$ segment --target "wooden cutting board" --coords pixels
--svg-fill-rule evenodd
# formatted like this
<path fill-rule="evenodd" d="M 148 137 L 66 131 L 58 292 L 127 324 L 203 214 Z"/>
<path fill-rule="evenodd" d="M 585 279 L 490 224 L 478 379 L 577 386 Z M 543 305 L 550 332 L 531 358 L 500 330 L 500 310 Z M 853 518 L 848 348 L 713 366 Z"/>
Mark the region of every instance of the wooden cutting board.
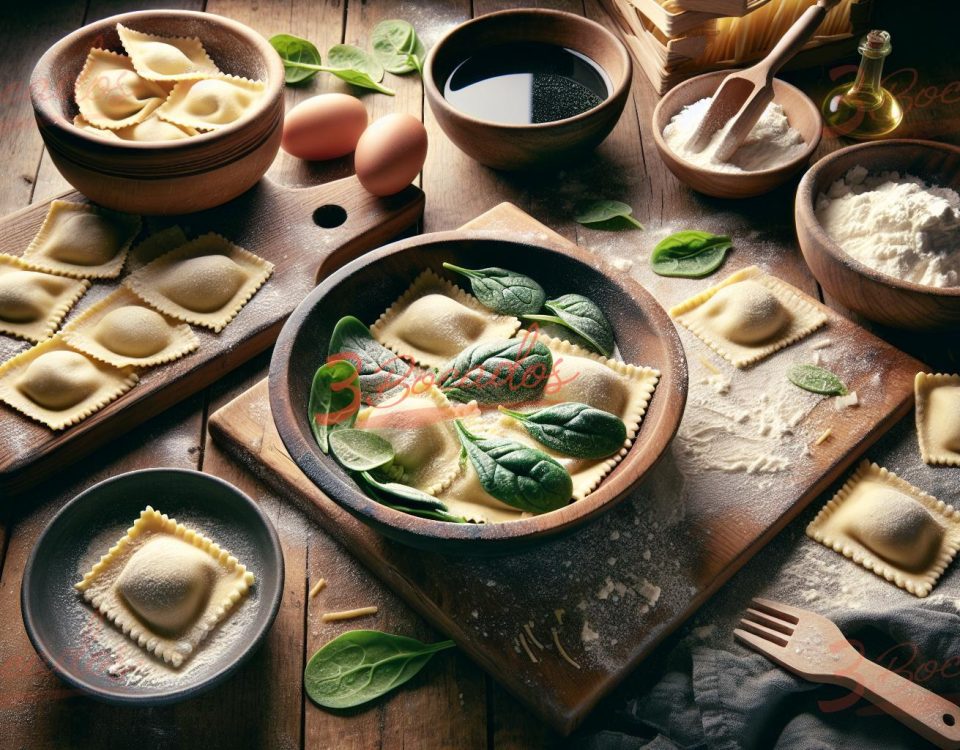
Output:
<path fill-rule="evenodd" d="M 229 325 L 218 334 L 194 325 L 200 344 L 199 349 L 175 362 L 140 371 L 140 381 L 133 389 L 83 422 L 56 433 L 0 403 L 0 496 L 17 492 L 42 479 L 52 468 L 64 466 L 206 386 L 273 344 L 286 317 L 322 277 L 369 249 L 385 243 L 416 222 L 423 212 L 424 195 L 413 186 L 390 198 L 377 198 L 366 191 L 353 176 L 316 187 L 286 188 L 264 177 L 253 189 L 221 207 L 184 216 L 144 219 L 149 232 L 176 223 L 191 237 L 213 231 L 275 264 L 273 275 Z M 19 256 L 33 238 L 45 218 L 50 200 L 18 211 L 0 220 L 0 251 Z M 126 274 L 115 280 L 96 281 L 70 314 L 71 318 L 117 288 Z M 30 343 L 0 335 L 0 362 L 29 347 Z M 86 202 L 78 192 L 58 196 L 66 201 Z"/>
<path fill-rule="evenodd" d="M 827 398 L 808 415 L 815 437 L 829 425 L 833 434 L 783 472 L 759 475 L 706 471 L 681 474 L 675 455 L 676 445 L 630 497 L 585 529 L 522 554 L 489 559 L 447 557 L 408 548 L 380 537 L 325 496 L 300 472 L 284 448 L 271 418 L 266 379 L 212 415 L 209 425 L 214 438 L 271 485 L 306 508 L 317 522 L 430 622 L 445 633 L 529 707 L 560 732 L 567 733 L 667 635 L 692 614 L 719 587 L 912 407 L 914 375 L 923 365 L 816 302 L 830 316 L 826 331 L 835 346 L 854 352 L 866 366 L 846 384 L 864 394 L 860 406 L 837 411 Z M 537 236 L 566 241 L 512 205 L 505 202 L 463 228 L 511 230 L 535 242 Z M 697 397 L 710 388 L 694 381 L 706 348 L 682 328 L 681 334 L 691 365 L 691 395 L 683 421 L 697 417 Z M 669 285 L 650 289 L 665 306 L 676 303 L 677 287 Z M 750 263 L 752 249 L 741 249 L 735 263 Z M 578 667 L 561 658 L 552 630 L 565 651 Z M 875 386 L 875 375 L 882 375 L 882 387 Z"/>

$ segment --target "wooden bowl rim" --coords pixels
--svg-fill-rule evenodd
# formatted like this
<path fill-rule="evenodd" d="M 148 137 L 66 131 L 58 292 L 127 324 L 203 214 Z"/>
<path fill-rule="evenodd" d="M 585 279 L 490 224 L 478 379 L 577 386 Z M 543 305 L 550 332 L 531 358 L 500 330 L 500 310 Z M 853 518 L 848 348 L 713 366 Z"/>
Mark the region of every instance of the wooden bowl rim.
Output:
<path fill-rule="evenodd" d="M 595 258 L 569 248 L 519 240 L 513 233 L 499 230 L 453 230 L 425 234 L 391 243 L 354 260 L 328 277 L 304 299 L 284 324 L 271 357 L 268 384 L 271 412 L 280 437 L 295 463 L 322 492 L 336 503 L 371 521 L 426 540 L 459 543 L 496 544 L 523 538 L 549 537 L 565 529 L 576 527 L 617 504 L 648 474 L 668 450 L 682 418 L 688 391 L 688 372 L 685 353 L 677 331 L 666 311 L 644 287 L 630 277 L 619 277 Z M 631 460 L 645 462 L 638 475 L 629 478 L 623 473 L 611 482 L 609 476 L 586 498 L 549 513 L 502 523 L 476 524 L 455 524 L 420 518 L 383 506 L 364 495 L 354 483 L 344 480 L 326 468 L 325 462 L 334 460 L 321 455 L 313 442 L 302 439 L 287 393 L 286 384 L 290 375 L 290 352 L 294 341 L 313 308 L 349 275 L 386 257 L 422 247 L 474 241 L 495 241 L 560 254 L 598 270 L 627 297 L 639 305 L 650 319 L 650 331 L 665 343 L 668 353 L 667 362 L 652 398 L 675 398 L 674 403 L 664 405 L 666 419 L 670 420 L 669 429 L 656 434 L 656 440 L 635 440 L 621 462 L 628 462 L 634 449 L 640 449 Z M 302 465 L 304 452 L 312 456 L 324 477 L 337 491 L 332 493 L 318 483 Z M 649 416 L 649 404 L 643 418 Z"/>
<path fill-rule="evenodd" d="M 708 176 L 718 181 L 726 181 L 730 184 L 743 182 L 760 177 L 778 177 L 782 176 L 784 180 L 799 169 L 812 155 L 819 145 L 822 134 L 822 127 L 817 133 L 815 138 L 805 144 L 806 148 L 800 155 L 783 164 L 766 169 L 737 172 L 722 172 L 703 168 L 683 158 L 672 149 L 663 138 L 662 130 L 657 124 L 661 113 L 676 100 L 678 92 L 710 77 L 723 78 L 735 70 L 723 70 L 708 72 L 686 80 L 676 85 L 662 97 L 655 107 L 651 120 L 654 139 L 658 149 L 667 153 L 687 169 L 700 175 Z M 794 91 L 815 116 L 817 120 L 822 121 L 819 110 L 812 100 L 799 88 L 779 78 L 774 78 L 778 85 Z M 670 117 L 679 112 L 677 108 Z"/>
<path fill-rule="evenodd" d="M 827 233 L 816 217 L 815 208 L 816 197 L 823 188 L 818 184 L 825 169 L 840 161 L 850 161 L 850 167 L 857 166 L 853 159 L 861 151 L 872 149 L 893 150 L 904 147 L 917 147 L 949 152 L 960 156 L 960 147 L 945 143 L 920 139 L 893 139 L 850 145 L 826 155 L 809 168 L 798 185 L 795 202 L 795 219 L 798 225 L 802 222 L 806 231 L 810 233 L 817 242 L 808 243 L 806 250 L 814 252 L 824 252 L 836 261 L 879 285 L 937 298 L 960 298 L 960 286 L 948 287 L 937 287 L 920 284 L 882 273 L 864 264 L 844 251 Z M 926 180 L 926 176 L 916 175 Z"/>
<path fill-rule="evenodd" d="M 58 40 L 41 55 L 31 74 L 30 81 L 31 102 L 34 109 L 50 126 L 99 148 L 114 150 L 118 153 L 145 151 L 184 152 L 206 146 L 216 139 L 228 136 L 241 130 L 263 116 L 283 93 L 285 84 L 283 64 L 276 52 L 266 39 L 245 24 L 227 17 L 203 11 L 157 9 L 136 11 L 117 14 L 82 26 Z M 263 97 L 241 118 L 219 129 L 201 133 L 190 138 L 172 141 L 130 141 L 101 138 L 76 127 L 63 114 L 50 96 L 42 97 L 38 94 L 42 89 L 40 82 L 59 61 L 65 49 L 83 37 L 101 29 L 114 28 L 117 23 L 135 26 L 138 20 L 146 18 L 167 18 L 185 16 L 228 28 L 249 42 L 251 49 L 259 53 L 269 71 Z"/>
<path fill-rule="evenodd" d="M 619 102 L 628 94 L 632 79 L 632 59 L 622 40 L 595 21 L 569 12 L 536 8 L 520 8 L 493 12 L 459 24 L 445 33 L 429 52 L 423 68 L 423 82 L 428 98 L 432 105 L 440 108 L 449 116 L 463 123 L 485 128 L 502 129 L 506 131 L 539 133 L 600 117 L 619 106 Z M 591 27 L 600 32 L 620 58 L 625 73 L 619 81 L 614 84 L 610 93 L 601 103 L 575 116 L 543 123 L 520 124 L 500 122 L 473 117 L 456 108 L 447 101 L 437 84 L 433 70 L 437 54 L 455 36 L 468 27 L 488 24 L 509 16 L 550 17 L 566 23 Z M 609 72 L 604 68 L 605 73 L 610 76 Z"/>

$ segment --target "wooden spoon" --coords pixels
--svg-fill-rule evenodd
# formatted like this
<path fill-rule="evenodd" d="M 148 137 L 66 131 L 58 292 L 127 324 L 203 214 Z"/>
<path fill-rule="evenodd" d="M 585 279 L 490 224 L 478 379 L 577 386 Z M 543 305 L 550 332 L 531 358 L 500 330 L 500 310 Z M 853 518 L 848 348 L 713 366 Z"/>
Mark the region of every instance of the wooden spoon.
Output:
<path fill-rule="evenodd" d="M 688 148 L 698 152 L 706 147 L 713 135 L 734 118 L 715 151 L 715 159 L 726 162 L 740 146 L 761 116 L 765 108 L 774 99 L 773 78 L 783 65 L 795 55 L 808 40 L 823 20 L 828 12 L 839 0 L 819 0 L 799 17 L 765 58 L 751 67 L 728 75 L 719 86 L 706 113 L 697 130 L 688 142 Z"/>

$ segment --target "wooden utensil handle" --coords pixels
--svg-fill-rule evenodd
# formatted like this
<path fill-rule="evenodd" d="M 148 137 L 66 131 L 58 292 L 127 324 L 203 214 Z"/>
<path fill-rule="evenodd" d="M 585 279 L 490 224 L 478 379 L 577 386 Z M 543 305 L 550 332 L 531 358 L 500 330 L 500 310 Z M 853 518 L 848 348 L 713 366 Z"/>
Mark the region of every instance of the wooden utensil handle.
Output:
<path fill-rule="evenodd" d="M 767 79 L 774 77 L 781 67 L 796 54 L 809 39 L 822 22 L 828 11 L 840 0 L 820 0 L 816 4 L 808 8 L 794 23 L 764 59 L 756 67 L 766 68 Z"/>
<path fill-rule="evenodd" d="M 913 682 L 875 663 L 864 659 L 852 677 L 853 681 L 862 688 L 862 695 L 924 738 L 941 748 L 960 749 L 960 707 Z"/>

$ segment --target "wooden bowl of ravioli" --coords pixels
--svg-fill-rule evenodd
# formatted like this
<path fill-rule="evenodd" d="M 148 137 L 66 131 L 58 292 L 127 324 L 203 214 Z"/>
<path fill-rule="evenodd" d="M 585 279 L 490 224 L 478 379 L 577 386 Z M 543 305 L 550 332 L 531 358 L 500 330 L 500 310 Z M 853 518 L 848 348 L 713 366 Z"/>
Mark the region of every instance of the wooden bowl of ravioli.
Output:
<path fill-rule="evenodd" d="M 284 73 L 281 59 L 263 37 L 241 23 L 214 14 L 188 11 L 155 10 L 126 13 L 100 20 L 76 30 L 49 48 L 39 60 L 30 79 L 31 98 L 39 131 L 57 169 L 70 184 L 93 201 L 108 208 L 139 214 L 182 214 L 223 204 L 252 187 L 266 172 L 279 149 L 284 111 Z M 228 102 L 222 106 L 237 106 L 242 113 L 233 121 L 182 139 L 139 141 L 105 136 L 73 124 L 79 112 L 74 86 L 93 47 L 123 54 L 125 50 L 116 27 L 118 23 L 139 33 L 164 37 L 196 37 L 220 71 L 265 84 L 255 97 Z M 93 83 L 87 88 L 93 100 L 102 94 L 103 87 Z M 119 84 L 110 90 L 126 97 L 129 90 Z M 177 81 L 160 81 L 167 89 Z"/>
<path fill-rule="evenodd" d="M 517 551 L 578 528 L 613 507 L 638 485 L 667 449 L 679 425 L 687 395 L 687 364 L 676 329 L 665 311 L 645 289 L 630 278 L 606 269 L 593 257 L 544 240 L 542 245 L 519 240 L 507 233 L 452 231 L 425 235 L 394 243 L 362 256 L 323 281 L 296 309 L 282 329 L 271 361 L 269 387 L 271 409 L 280 437 L 296 465 L 329 497 L 376 531 L 409 545 L 433 551 L 472 555 L 494 555 Z M 542 285 L 549 299 L 567 293 L 580 293 L 598 304 L 613 327 L 619 363 L 591 354 L 579 355 L 562 341 L 549 344 L 555 358 L 562 351 L 572 376 L 583 374 L 583 388 L 603 410 L 615 411 L 632 398 L 634 381 L 619 377 L 621 372 L 660 374 L 654 390 L 640 406 L 635 433 L 618 455 L 623 458 L 609 467 L 584 496 L 557 510 L 537 515 L 515 513 L 510 520 L 482 523 L 453 523 L 411 516 L 371 500 L 333 458 L 321 452 L 312 434 L 307 409 L 314 371 L 325 361 L 333 328 L 343 316 L 353 316 L 370 326 L 427 271 L 434 273 L 427 285 L 454 285 L 469 292 L 469 284 L 442 268 L 443 261 L 467 268 L 499 266 L 530 276 Z M 464 500 L 456 480 L 438 495 L 452 510 Z M 412 441 L 414 453 L 430 441 Z M 587 396 L 563 400 L 587 402 Z"/>

